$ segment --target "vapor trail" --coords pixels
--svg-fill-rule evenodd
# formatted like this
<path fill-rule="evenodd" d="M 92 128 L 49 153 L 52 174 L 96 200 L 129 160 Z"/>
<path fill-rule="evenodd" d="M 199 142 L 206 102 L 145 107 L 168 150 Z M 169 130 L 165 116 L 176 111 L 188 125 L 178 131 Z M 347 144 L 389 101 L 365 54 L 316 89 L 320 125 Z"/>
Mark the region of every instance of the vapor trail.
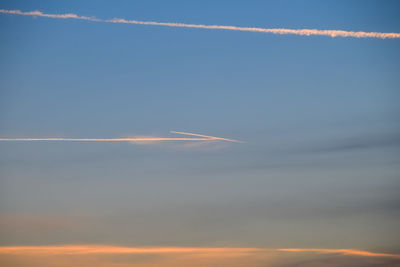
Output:
<path fill-rule="evenodd" d="M 20 10 L 10 10 L 0 9 L 0 13 L 30 16 L 46 17 L 56 19 L 74 19 L 92 21 L 96 22 L 111 23 L 136 24 L 142 25 L 163 26 L 169 27 L 190 28 L 218 30 L 226 30 L 239 31 L 252 32 L 267 33 L 283 35 L 295 35 L 308 36 L 315 35 L 319 36 L 342 37 L 367 38 L 372 38 L 385 39 L 389 38 L 394 39 L 400 38 L 400 33 L 365 32 L 361 31 L 330 30 L 308 29 L 297 29 L 275 28 L 266 28 L 244 27 L 220 25 L 212 25 L 192 24 L 165 22 L 142 21 L 132 20 L 128 20 L 120 18 L 106 19 L 101 19 L 94 17 L 80 16 L 72 13 L 62 14 L 47 14 L 40 11 L 34 11 L 24 12 Z"/>
<path fill-rule="evenodd" d="M 222 140 L 230 142 L 240 142 L 240 141 L 232 139 L 223 138 L 219 137 L 216 137 L 204 135 L 192 133 L 186 132 L 170 131 L 170 133 L 186 135 L 202 137 L 215 140 Z"/>
<path fill-rule="evenodd" d="M 84 141 L 82 142 L 89 141 L 112 142 L 117 142 L 148 141 L 205 141 L 216 140 L 220 140 L 222 139 L 200 138 L 0 138 L 0 141 Z"/>
<path fill-rule="evenodd" d="M 11 142 L 18 141 L 26 142 L 35 141 L 63 141 L 92 142 L 137 142 L 144 141 L 142 142 L 155 141 L 217 141 L 238 142 L 235 140 L 233 140 L 219 137 L 207 136 L 189 133 L 185 133 L 183 134 L 198 136 L 203 138 L 175 138 L 153 137 L 148 137 L 126 138 L 0 138 L 0 141 L 7 141 Z M 173 133 L 181 133 L 179 132 L 170 131 Z"/>

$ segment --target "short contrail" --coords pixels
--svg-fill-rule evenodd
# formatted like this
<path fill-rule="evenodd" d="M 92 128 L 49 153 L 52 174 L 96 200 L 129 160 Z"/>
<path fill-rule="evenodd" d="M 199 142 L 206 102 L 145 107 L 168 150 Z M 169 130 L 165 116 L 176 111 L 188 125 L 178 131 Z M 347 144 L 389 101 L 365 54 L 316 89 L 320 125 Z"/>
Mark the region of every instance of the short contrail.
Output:
<path fill-rule="evenodd" d="M 177 132 L 171 131 L 172 133 L 176 133 L 190 135 L 198 136 L 203 138 L 175 138 L 153 137 L 148 137 L 126 138 L 0 138 L 0 141 L 7 141 L 11 142 L 18 141 L 26 142 L 35 141 L 66 141 L 89 142 L 135 142 L 168 141 L 220 141 L 235 142 L 239 141 L 219 137 L 207 136 L 198 134 L 186 133 Z"/>
<path fill-rule="evenodd" d="M 238 142 L 236 143 L 242 142 L 237 140 L 231 139 L 223 138 L 219 137 L 216 137 L 204 135 L 192 133 L 185 132 L 171 131 L 170 132 L 170 133 L 186 135 L 196 136 L 210 139 L 215 140 L 221 140 L 231 142 Z"/>
<path fill-rule="evenodd" d="M 0 13 L 30 16 L 46 17 L 56 19 L 74 19 L 91 21 L 95 22 L 114 23 L 148 25 L 159 26 L 202 29 L 219 30 L 226 30 L 239 31 L 252 32 L 267 33 L 283 35 L 293 35 L 310 36 L 315 35 L 319 36 L 342 37 L 367 38 L 371 38 L 388 39 L 386 38 L 396 39 L 400 38 L 400 33 L 365 32 L 361 31 L 330 30 L 308 29 L 297 29 L 275 28 L 266 28 L 244 27 L 220 25 L 212 25 L 192 24 L 165 22 L 142 21 L 132 20 L 128 20 L 120 18 L 106 19 L 101 19 L 94 17 L 81 16 L 69 13 L 65 14 L 47 14 L 40 11 L 32 11 L 24 12 L 20 10 L 10 10 L 0 9 Z"/>

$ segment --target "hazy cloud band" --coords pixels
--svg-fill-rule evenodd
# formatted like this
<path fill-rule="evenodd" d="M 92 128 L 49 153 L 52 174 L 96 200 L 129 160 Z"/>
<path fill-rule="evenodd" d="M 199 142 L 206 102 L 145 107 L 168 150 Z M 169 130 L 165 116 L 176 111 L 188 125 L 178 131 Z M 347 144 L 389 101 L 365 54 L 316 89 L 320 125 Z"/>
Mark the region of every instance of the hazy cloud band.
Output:
<path fill-rule="evenodd" d="M 351 249 L 324 249 L 314 248 L 310 249 L 296 248 L 289 248 L 287 249 L 278 249 L 278 251 L 291 252 L 306 252 L 311 253 L 332 254 L 336 254 L 352 256 L 376 257 L 387 257 L 396 259 L 400 259 L 400 254 L 378 253 L 368 251 Z"/>
<path fill-rule="evenodd" d="M 10 10 L 0 9 L 0 13 L 30 16 L 46 17 L 56 19 L 74 19 L 98 22 L 112 23 L 135 24 L 142 25 L 163 26 L 170 27 L 191 28 L 217 30 L 226 30 L 239 31 L 252 32 L 267 33 L 283 35 L 293 35 L 310 36 L 314 35 L 319 36 L 342 37 L 364 38 L 395 39 L 400 38 L 400 33 L 365 32 L 361 31 L 330 30 L 308 29 L 297 29 L 275 28 L 266 28 L 244 27 L 220 25 L 187 24 L 183 23 L 161 22 L 146 21 L 128 20 L 120 18 L 106 19 L 101 19 L 94 17 L 80 16 L 72 13 L 62 14 L 49 14 L 38 11 L 32 11 L 24 12 L 20 10 Z"/>
<path fill-rule="evenodd" d="M 378 257 L 383 257 L 396 259 L 400 259 L 400 254 L 376 253 L 362 250 L 344 249 L 304 249 L 298 248 L 278 249 L 239 247 L 127 247 L 119 246 L 97 245 L 61 245 L 59 246 L 0 246 L 0 254 L 28 254 L 32 255 L 45 254 L 66 254 L 70 255 L 95 254 L 165 254 L 184 253 L 208 255 L 213 254 L 218 255 L 222 254 L 237 255 L 252 253 L 260 253 L 269 251 L 292 252 L 304 252 L 330 254 L 337 254 L 351 256 Z"/>

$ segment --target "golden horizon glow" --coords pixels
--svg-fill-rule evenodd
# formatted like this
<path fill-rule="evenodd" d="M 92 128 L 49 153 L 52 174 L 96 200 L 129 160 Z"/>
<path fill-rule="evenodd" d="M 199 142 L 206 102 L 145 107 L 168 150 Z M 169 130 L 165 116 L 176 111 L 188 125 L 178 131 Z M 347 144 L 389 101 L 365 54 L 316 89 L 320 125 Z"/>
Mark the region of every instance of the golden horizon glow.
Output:
<path fill-rule="evenodd" d="M 37 10 L 33 11 L 24 12 L 20 10 L 10 10 L 0 9 L 0 13 L 7 14 L 44 17 L 56 19 L 74 19 L 90 21 L 94 22 L 113 23 L 133 24 L 142 25 L 163 26 L 185 28 L 193 28 L 215 30 L 228 30 L 237 31 L 254 32 L 275 34 L 282 35 L 318 36 L 341 37 L 366 38 L 391 39 L 396 39 L 400 38 L 400 33 L 365 32 L 361 31 L 330 30 L 308 29 L 298 29 L 276 28 L 267 28 L 245 27 L 218 25 L 189 24 L 181 23 L 145 21 L 129 20 L 118 18 L 109 19 L 105 20 L 94 17 L 80 16 L 76 14 L 69 13 L 65 14 L 48 14 Z"/>
<path fill-rule="evenodd" d="M 148 254 L 181 253 L 218 253 L 216 254 L 225 253 L 230 253 L 234 252 L 239 254 L 253 252 L 262 251 L 262 249 L 256 248 L 239 248 L 221 247 L 217 248 L 209 247 L 130 247 L 118 246 L 96 245 L 62 245 L 58 246 L 0 246 L 0 254 L 18 254 L 22 253 L 31 254 L 40 254 L 44 253 L 61 254 L 143 254 L 141 253 Z"/>
<path fill-rule="evenodd" d="M 98 254 L 197 254 L 205 256 L 220 255 L 222 254 L 228 256 L 240 256 L 254 253 L 273 252 L 306 252 L 324 254 L 336 254 L 348 256 L 377 257 L 382 257 L 396 259 L 400 259 L 400 254 L 381 253 L 352 249 L 332 249 L 314 248 L 310 249 L 296 248 L 267 248 L 245 247 L 168 247 L 132 247 L 122 246 L 100 245 L 57 245 L 53 246 L 0 246 L 0 254 L 14 254 L 39 255 L 43 254 L 62 255 L 75 255 Z"/>
<path fill-rule="evenodd" d="M 400 259 L 400 254 L 379 253 L 362 250 L 350 249 L 323 249 L 313 248 L 309 249 L 297 248 L 289 248 L 285 249 L 278 249 L 278 251 L 291 252 L 308 252 L 315 253 L 334 254 L 338 254 L 352 256 L 356 256 L 375 257 L 387 257 L 391 258 Z"/>

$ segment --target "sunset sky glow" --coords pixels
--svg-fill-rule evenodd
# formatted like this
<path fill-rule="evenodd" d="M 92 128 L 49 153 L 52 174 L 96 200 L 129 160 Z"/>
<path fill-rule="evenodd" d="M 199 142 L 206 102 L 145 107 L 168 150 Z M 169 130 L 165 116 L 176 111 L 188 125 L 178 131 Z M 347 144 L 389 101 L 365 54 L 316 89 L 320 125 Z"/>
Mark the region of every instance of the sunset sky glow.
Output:
<path fill-rule="evenodd" d="M 53 267 L 82 266 L 97 267 L 158 266 L 259 266 L 286 267 L 353 266 L 357 267 L 400 266 L 400 137 L 400 75 L 400 16 L 400 2 L 395 0 L 273 0 L 269 1 L 99 0 L 41 1 L 5 0 L 0 3 L 0 77 L 0 266 L 30 266 Z"/>

